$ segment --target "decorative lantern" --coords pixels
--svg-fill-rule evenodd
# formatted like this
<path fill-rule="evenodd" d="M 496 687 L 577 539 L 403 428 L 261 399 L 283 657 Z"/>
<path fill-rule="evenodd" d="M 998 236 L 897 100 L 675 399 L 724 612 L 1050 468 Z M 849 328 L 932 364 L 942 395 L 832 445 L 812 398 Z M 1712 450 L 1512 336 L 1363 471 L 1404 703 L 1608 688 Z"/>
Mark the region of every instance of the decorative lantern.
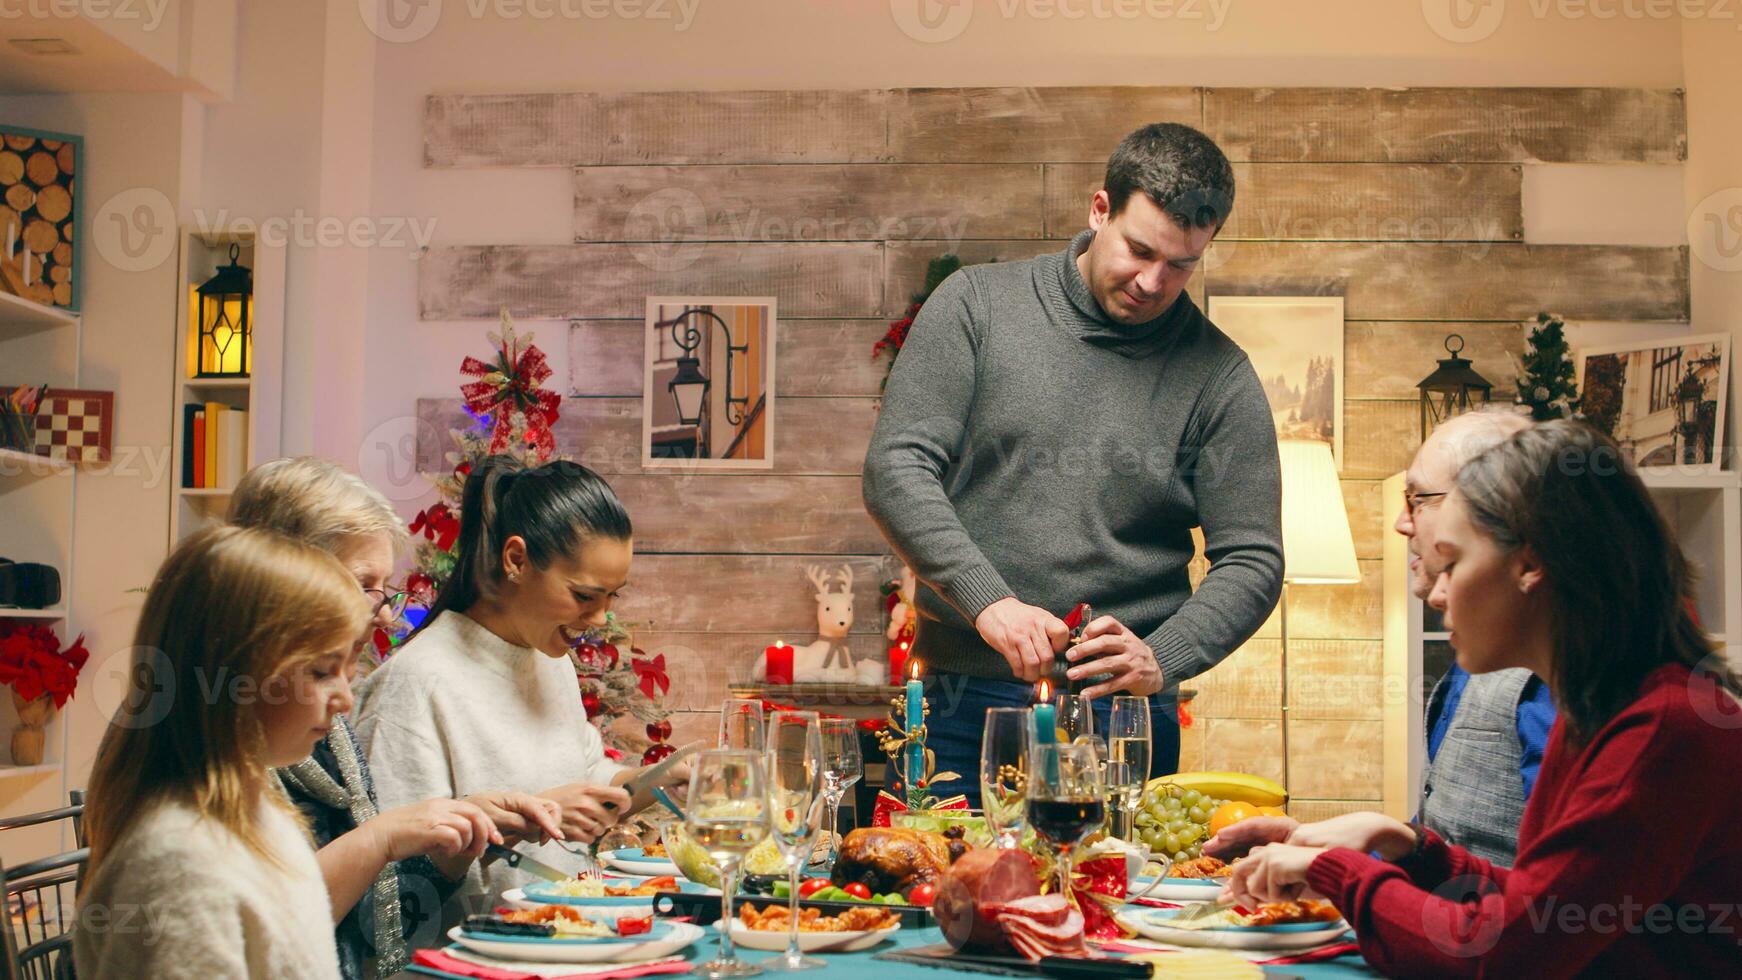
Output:
<path fill-rule="evenodd" d="M 680 425 L 699 427 L 707 393 L 712 382 L 699 370 L 699 359 L 692 357 L 678 357 L 676 373 L 668 384 L 668 389 L 675 398 Z"/>
<path fill-rule="evenodd" d="M 193 376 L 201 378 L 247 378 L 251 373 L 252 313 L 253 286 L 251 270 L 239 265 L 240 245 L 230 244 L 230 263 L 219 268 L 213 276 L 197 288 L 193 297 L 195 370 Z"/>
<path fill-rule="evenodd" d="M 1479 394 L 1481 404 L 1490 402 L 1492 384 L 1472 369 L 1472 361 L 1458 356 L 1464 347 L 1463 337 L 1451 333 L 1443 343 L 1450 357 L 1438 360 L 1438 369 L 1417 385 L 1420 392 L 1420 421 L 1421 437 L 1424 442 L 1434 428 L 1445 421 L 1469 411 L 1473 405 L 1473 395 Z"/>

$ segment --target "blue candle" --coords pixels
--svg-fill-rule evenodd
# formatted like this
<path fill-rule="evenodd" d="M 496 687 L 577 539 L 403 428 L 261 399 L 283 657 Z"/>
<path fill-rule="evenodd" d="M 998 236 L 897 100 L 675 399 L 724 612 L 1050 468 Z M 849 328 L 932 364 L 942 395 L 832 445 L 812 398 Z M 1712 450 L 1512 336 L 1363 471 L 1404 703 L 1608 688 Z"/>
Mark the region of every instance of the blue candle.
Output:
<path fill-rule="evenodd" d="M 1032 708 L 1035 744 L 1053 744 L 1056 740 L 1056 727 L 1055 708 L 1051 701 L 1050 683 L 1043 678 L 1038 685 L 1037 702 Z"/>
<path fill-rule="evenodd" d="M 909 662 L 909 679 L 906 684 L 906 726 L 911 738 L 924 724 L 924 705 L 923 682 L 919 679 L 920 663 L 916 658 Z M 906 773 L 907 787 L 910 800 L 918 800 L 919 784 L 924 779 L 924 743 L 916 738 L 907 745 Z"/>

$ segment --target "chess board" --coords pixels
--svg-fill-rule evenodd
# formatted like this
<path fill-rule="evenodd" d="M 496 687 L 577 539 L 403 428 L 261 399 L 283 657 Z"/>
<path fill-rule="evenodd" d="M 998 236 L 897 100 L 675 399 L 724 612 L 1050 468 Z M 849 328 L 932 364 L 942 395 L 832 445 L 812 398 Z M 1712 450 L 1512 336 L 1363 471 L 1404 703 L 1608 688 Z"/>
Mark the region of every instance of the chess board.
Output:
<path fill-rule="evenodd" d="M 111 457 L 113 425 L 113 391 L 55 389 L 50 387 L 45 394 L 36 419 L 35 454 L 75 462 L 107 462 Z"/>

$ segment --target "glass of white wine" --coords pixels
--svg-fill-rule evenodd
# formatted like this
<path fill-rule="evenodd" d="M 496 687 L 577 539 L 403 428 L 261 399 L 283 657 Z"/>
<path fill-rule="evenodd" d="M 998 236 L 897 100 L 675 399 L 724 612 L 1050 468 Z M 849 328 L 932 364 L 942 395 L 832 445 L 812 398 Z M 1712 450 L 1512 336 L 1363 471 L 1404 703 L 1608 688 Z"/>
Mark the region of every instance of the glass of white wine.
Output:
<path fill-rule="evenodd" d="M 863 763 L 857 724 L 853 719 L 837 718 L 821 719 L 820 726 L 824 755 L 823 788 L 828 808 L 828 828 L 830 832 L 829 861 L 831 868 L 839 856 L 838 812 L 840 804 L 848 789 L 862 777 Z"/>
<path fill-rule="evenodd" d="M 1026 796 L 1032 740 L 1031 708 L 996 707 L 986 712 L 982 744 L 980 783 L 982 808 L 997 847 L 1012 849 L 1019 847 L 1027 822 Z"/>
<path fill-rule="evenodd" d="M 1057 727 L 1057 741 L 1072 742 L 1079 737 L 1095 735 L 1094 716 L 1090 700 L 1079 694 L 1070 694 L 1058 694 L 1055 700 L 1055 723 Z"/>
<path fill-rule="evenodd" d="M 719 728 L 719 748 L 740 749 L 761 752 L 764 748 L 764 713 L 762 704 L 756 700 L 729 698 L 722 703 Z"/>
<path fill-rule="evenodd" d="M 1134 820 L 1143 803 L 1143 797 L 1151 765 L 1152 740 L 1150 708 L 1148 698 L 1134 696 L 1115 696 L 1112 701 L 1108 730 L 1108 792 L 1114 807 L 1110 823 L 1112 835 L 1128 842 L 1136 838 Z"/>
<path fill-rule="evenodd" d="M 699 753 L 692 764 L 686 826 L 689 834 L 719 867 L 722 896 L 722 917 L 719 924 L 720 953 L 717 959 L 699 964 L 690 972 L 712 980 L 761 974 L 761 967 L 737 959 L 732 942 L 733 900 L 741 861 L 745 855 L 767 836 L 769 829 L 769 800 L 763 753 L 749 750 L 717 749 Z"/>
<path fill-rule="evenodd" d="M 824 802 L 822 790 L 822 745 L 819 715 L 811 711 L 778 711 L 771 715 L 768 726 L 767 775 L 769 787 L 771 837 L 787 865 L 789 880 L 789 927 L 788 948 L 784 956 L 767 960 L 762 965 L 765 970 L 794 971 L 824 967 L 823 960 L 804 956 L 799 945 L 799 878 L 812 852 Z"/>

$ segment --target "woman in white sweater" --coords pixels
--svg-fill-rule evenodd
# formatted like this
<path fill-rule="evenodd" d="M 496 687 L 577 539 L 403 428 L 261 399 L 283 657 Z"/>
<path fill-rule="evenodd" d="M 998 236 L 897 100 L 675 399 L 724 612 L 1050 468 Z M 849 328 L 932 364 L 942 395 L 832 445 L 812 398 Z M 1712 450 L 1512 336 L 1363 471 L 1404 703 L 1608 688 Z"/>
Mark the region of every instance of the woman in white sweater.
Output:
<path fill-rule="evenodd" d="M 111 721 L 92 771 L 87 822 L 91 850 L 74 933 L 74 960 L 79 977 L 338 978 L 330 901 L 306 829 L 267 771 L 302 760 L 353 702 L 348 681 L 370 612 L 353 579 L 332 555 L 271 532 L 217 526 L 189 538 L 170 555 L 156 576 L 139 621 L 126 701 Z M 482 838 L 465 841 L 474 852 L 485 846 Z"/>
<path fill-rule="evenodd" d="M 523 791 L 556 801 L 562 808 L 562 829 L 569 842 L 592 842 L 621 817 L 650 802 L 644 787 L 635 801 L 620 787 L 638 772 L 607 760 L 600 734 L 588 721 L 570 654 L 570 641 L 589 628 L 599 627 L 627 579 L 633 550 L 630 518 L 607 483 L 583 465 L 559 460 L 529 470 L 510 457 L 491 456 L 474 468 L 465 485 L 455 567 L 418 632 L 362 685 L 354 727 L 366 750 L 381 805 L 388 807 L 434 797 L 466 795 L 488 789 Z M 473 869 L 447 908 L 446 920 L 489 908 L 503 890 L 526 883 L 530 877 L 499 863 Z M 554 842 L 539 849 L 546 863 L 571 867 L 576 863 Z M 667 777 L 670 783 L 688 781 L 687 769 L 680 765 Z"/>

